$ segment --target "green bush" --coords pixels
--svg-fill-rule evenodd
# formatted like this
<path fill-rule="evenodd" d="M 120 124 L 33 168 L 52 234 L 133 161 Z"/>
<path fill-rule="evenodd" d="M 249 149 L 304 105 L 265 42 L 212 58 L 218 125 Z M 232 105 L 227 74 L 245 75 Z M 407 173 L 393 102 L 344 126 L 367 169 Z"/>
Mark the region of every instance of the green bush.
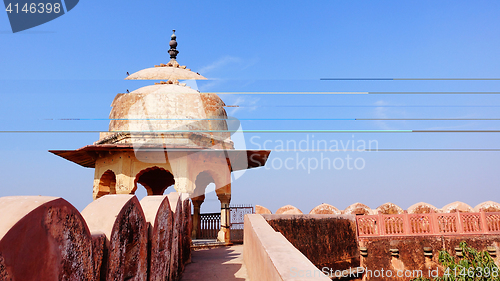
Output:
<path fill-rule="evenodd" d="M 495 281 L 500 280 L 500 271 L 487 251 L 479 251 L 467 246 L 466 242 L 460 242 L 460 248 L 462 248 L 463 257 L 455 259 L 451 254 L 444 250 L 439 252 L 439 263 L 444 267 L 444 272 L 440 272 L 440 276 L 432 279 L 421 277 L 410 280 L 413 281 L 428 281 L 432 280 L 437 281 Z"/>

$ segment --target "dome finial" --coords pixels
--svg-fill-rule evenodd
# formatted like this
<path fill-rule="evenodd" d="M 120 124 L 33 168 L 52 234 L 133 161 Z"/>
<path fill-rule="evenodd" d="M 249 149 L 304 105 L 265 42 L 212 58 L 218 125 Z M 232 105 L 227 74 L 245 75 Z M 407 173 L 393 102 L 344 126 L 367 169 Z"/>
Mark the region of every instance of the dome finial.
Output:
<path fill-rule="evenodd" d="M 173 31 L 173 33 L 171 36 L 171 41 L 169 42 L 170 48 L 168 52 L 170 56 L 171 59 L 175 60 L 177 55 L 180 52 L 176 49 L 177 45 L 175 32 L 175 28 Z"/>

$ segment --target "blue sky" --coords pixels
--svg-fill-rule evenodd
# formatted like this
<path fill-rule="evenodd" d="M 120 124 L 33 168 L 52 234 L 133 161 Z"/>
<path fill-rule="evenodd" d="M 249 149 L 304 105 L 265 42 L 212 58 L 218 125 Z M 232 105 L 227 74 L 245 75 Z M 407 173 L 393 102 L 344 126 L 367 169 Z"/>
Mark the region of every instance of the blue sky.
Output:
<path fill-rule="evenodd" d="M 243 130 L 498 130 L 500 121 L 471 119 L 499 119 L 500 95 L 479 93 L 499 91 L 500 81 L 327 81 L 320 78 L 500 78 L 499 1 L 177 1 L 81 1 L 71 12 L 48 23 L 23 32 L 12 34 L 6 12 L 0 12 L 0 130 L 83 130 L 106 131 L 111 102 L 116 94 L 151 84 L 153 81 L 124 81 L 126 74 L 168 61 L 168 42 L 173 29 L 177 30 L 179 63 L 211 79 L 195 84 L 203 92 L 218 92 L 226 104 L 241 106 L 227 109 L 229 115 L 241 119 Z M 248 171 L 233 183 L 232 203 L 263 205 L 273 210 L 290 203 L 305 212 L 324 202 L 342 209 L 357 201 L 374 208 L 386 202 L 392 202 L 404 208 L 421 201 L 433 204 L 439 208 L 458 199 L 473 206 L 487 200 L 499 201 L 500 165 L 499 152 L 324 152 L 284 152 L 274 151 L 267 167 Z M 39 195 L 62 196 L 81 210 L 91 201 L 93 170 L 80 167 L 48 153 L 48 149 L 75 149 L 98 140 L 98 133 L 0 133 L 0 171 L 3 180 L 0 195 Z M 380 149 L 447 149 L 499 149 L 499 133 L 247 133 L 245 137 L 245 147 L 255 149 L 267 142 L 266 148 L 277 149 L 281 141 L 362 141 L 376 140 Z M 348 156 L 365 160 L 363 169 L 304 169 L 296 163 L 301 159 L 344 158 Z M 402 119 L 459 118 L 468 120 L 319 120 L 317 119 Z M 207 197 L 204 211 L 216 210 L 218 204 L 213 193 Z M 289 158 L 296 164 L 292 170 L 278 166 Z M 366 92 L 370 94 L 314 94 L 319 92 Z M 104 119 L 73 121 L 46 120 L 62 118 Z M 409 94 L 409 92 L 448 92 L 448 94 Z M 303 94 L 269 94 L 272 92 L 303 92 Z M 472 94 L 449 94 L 453 92 L 468 92 Z"/>

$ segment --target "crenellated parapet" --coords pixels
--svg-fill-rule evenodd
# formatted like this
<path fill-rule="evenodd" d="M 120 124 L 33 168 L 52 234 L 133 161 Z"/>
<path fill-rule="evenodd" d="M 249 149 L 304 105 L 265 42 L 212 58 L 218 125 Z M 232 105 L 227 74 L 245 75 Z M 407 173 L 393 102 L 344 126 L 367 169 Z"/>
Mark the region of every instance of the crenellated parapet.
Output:
<path fill-rule="evenodd" d="M 397 205 L 390 202 L 381 205 L 374 209 L 373 209 L 366 205 L 358 202 L 350 205 L 343 210 L 341 210 L 330 204 L 323 203 L 313 208 L 308 214 L 343 214 L 366 215 L 374 215 L 378 214 L 393 215 L 406 213 L 411 214 L 444 213 L 454 213 L 458 212 L 462 213 L 475 212 L 500 212 L 500 203 L 489 201 L 484 202 L 479 204 L 473 208 L 467 204 L 459 201 L 458 201 L 447 204 L 440 209 L 428 203 L 422 202 L 417 203 L 411 206 L 406 211 Z M 296 207 L 291 205 L 285 205 L 277 210 L 274 214 L 302 214 L 302 211 Z M 270 210 L 264 206 L 256 205 L 256 214 L 273 214 Z"/>
<path fill-rule="evenodd" d="M 191 218 L 191 205 L 188 195 L 173 193 L 169 196 L 147 196 L 140 203 L 134 195 L 105 195 L 89 204 L 81 213 L 73 206 L 62 198 L 37 196 L 0 197 L 0 209 L 3 215 L 0 221 L 0 278 L 4 280 L 178 280 L 186 263 L 190 262 L 190 251 L 192 223 Z"/>
<path fill-rule="evenodd" d="M 276 214 L 303 214 L 301 210 L 291 205 L 287 205 L 280 208 L 276 211 Z"/>
<path fill-rule="evenodd" d="M 94 250 L 90 231 L 81 214 L 68 202 L 62 198 L 41 196 L 13 196 L 0 198 L 0 209 L 2 216 L 0 223 L 0 280 L 97 280 L 93 259 L 99 265 L 99 258 L 92 255 L 102 253 Z"/>
<path fill-rule="evenodd" d="M 342 211 L 331 205 L 323 203 L 317 206 L 310 211 L 309 214 L 341 214 L 342 212 Z"/>
<path fill-rule="evenodd" d="M 344 208 L 343 214 L 363 215 L 369 215 L 374 214 L 374 210 L 373 210 L 366 205 L 358 202 L 348 206 L 345 210 Z"/>

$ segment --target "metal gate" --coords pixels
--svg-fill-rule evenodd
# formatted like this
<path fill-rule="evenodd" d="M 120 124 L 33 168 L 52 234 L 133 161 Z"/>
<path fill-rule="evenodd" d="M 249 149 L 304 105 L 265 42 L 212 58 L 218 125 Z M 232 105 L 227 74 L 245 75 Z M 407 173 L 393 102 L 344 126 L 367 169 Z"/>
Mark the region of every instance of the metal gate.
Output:
<path fill-rule="evenodd" d="M 244 215 L 247 214 L 254 214 L 254 207 L 251 205 L 236 205 L 234 206 L 230 206 L 230 217 L 231 223 L 230 227 L 231 231 L 231 235 L 230 236 L 231 242 L 239 243 L 243 243 L 243 237 Z M 220 223 L 221 217 L 221 213 L 205 213 L 200 215 L 200 230 L 197 239 L 216 239 L 221 226 Z"/>
<path fill-rule="evenodd" d="M 230 206 L 230 217 L 231 221 L 230 232 L 230 241 L 234 243 L 243 243 L 244 223 L 244 216 L 247 214 L 254 214 L 254 207 L 251 205 L 236 205 L 234 206 Z"/>

